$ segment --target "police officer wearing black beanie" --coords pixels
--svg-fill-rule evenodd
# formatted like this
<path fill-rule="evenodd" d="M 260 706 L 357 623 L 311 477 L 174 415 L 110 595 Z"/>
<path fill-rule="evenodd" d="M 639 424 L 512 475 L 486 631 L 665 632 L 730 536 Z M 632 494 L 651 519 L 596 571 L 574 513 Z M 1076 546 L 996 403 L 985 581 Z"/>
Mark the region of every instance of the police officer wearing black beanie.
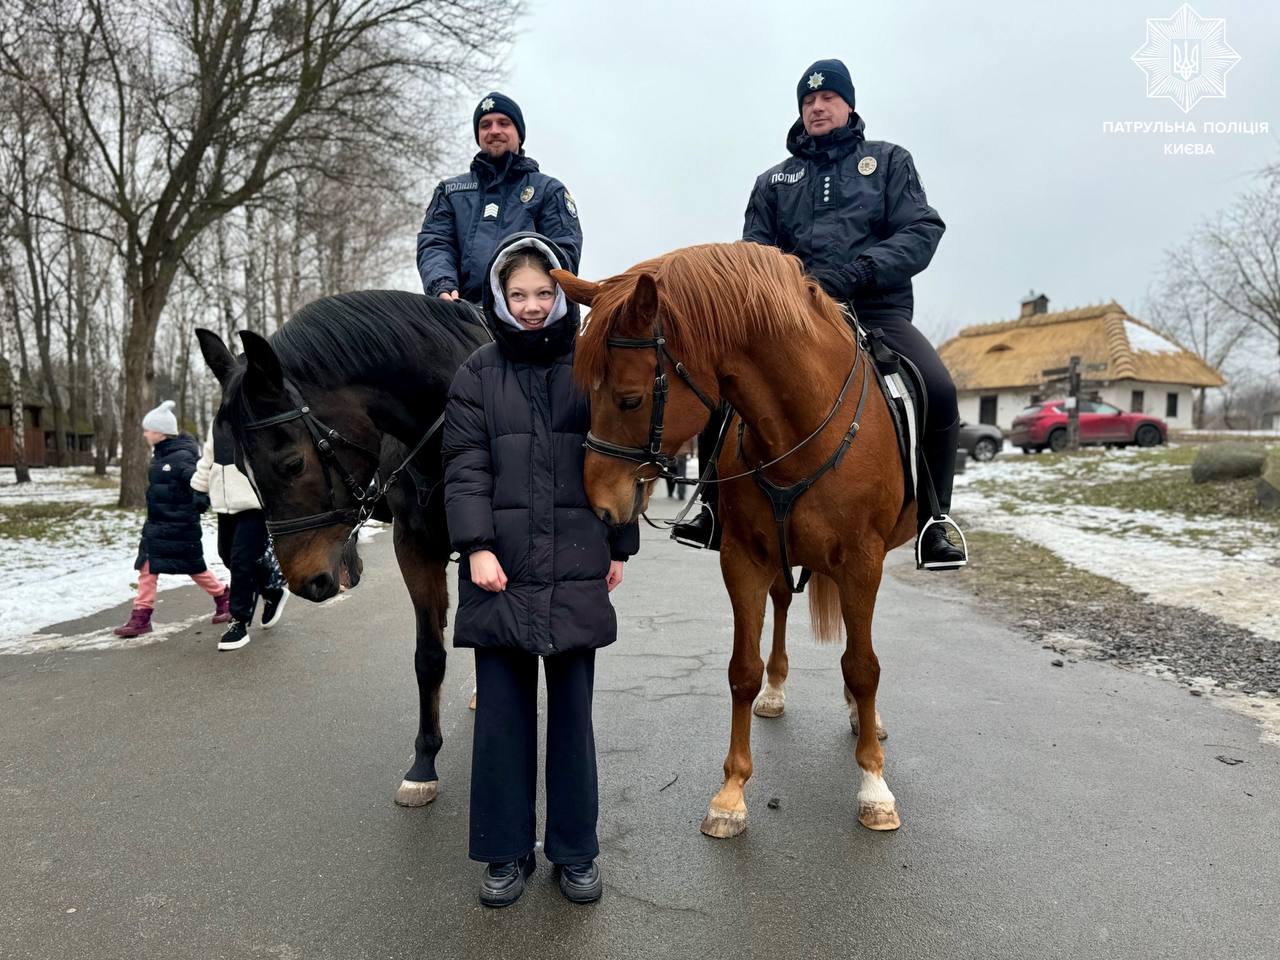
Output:
<path fill-rule="evenodd" d="M 786 143 L 790 157 L 757 177 L 746 211 L 743 239 L 776 247 L 799 258 L 808 274 L 834 299 L 851 304 L 864 328 L 881 330 L 888 345 L 917 365 L 926 381 L 928 420 L 920 443 L 943 513 L 949 513 L 959 424 L 956 388 L 927 338 L 912 324 L 913 300 L 911 278 L 928 266 L 946 227 L 929 203 L 909 152 L 898 145 L 864 139 L 864 121 L 855 110 L 855 90 L 849 71 L 839 59 L 817 60 L 801 74 L 796 88 L 799 117 L 790 128 Z M 964 564 L 964 551 L 949 540 L 945 526 L 936 523 L 921 531 L 921 557 L 931 569 L 947 569 Z M 713 512 L 675 530 L 676 539 L 695 543 L 711 541 Z M 927 497 L 918 511 L 922 529 L 929 516 Z M 699 453 L 709 454 L 708 437 L 704 434 Z M 703 491 L 714 501 L 715 484 Z"/>
<path fill-rule="evenodd" d="M 425 294 L 480 303 L 487 266 L 501 239 L 518 232 L 537 232 L 553 240 L 566 255 L 568 269 L 576 271 L 581 257 L 582 237 L 576 202 L 561 182 L 540 172 L 538 163 L 524 153 L 526 126 L 520 106 L 504 93 L 493 91 L 480 98 L 473 111 L 473 134 L 479 148 L 468 173 L 444 180 L 437 187 L 428 206 L 417 242 L 417 263 Z"/>

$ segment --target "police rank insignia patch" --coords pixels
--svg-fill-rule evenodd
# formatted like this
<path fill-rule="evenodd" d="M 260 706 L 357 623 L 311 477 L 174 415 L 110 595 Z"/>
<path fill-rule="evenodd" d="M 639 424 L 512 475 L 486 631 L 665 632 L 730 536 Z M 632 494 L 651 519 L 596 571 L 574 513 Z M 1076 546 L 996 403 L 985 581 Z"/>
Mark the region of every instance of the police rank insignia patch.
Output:
<path fill-rule="evenodd" d="M 535 191 L 532 186 L 526 186 L 522 191 L 519 198 L 522 203 L 528 203 L 533 198 Z"/>
<path fill-rule="evenodd" d="M 566 188 L 565 193 L 565 204 L 568 211 L 573 217 L 577 218 L 578 214 L 576 204 L 570 192 Z"/>
<path fill-rule="evenodd" d="M 870 156 L 865 156 L 858 162 L 857 169 L 860 174 L 867 176 L 875 172 L 877 168 L 877 162 L 875 158 Z"/>
<path fill-rule="evenodd" d="M 481 109 L 485 111 L 491 111 L 495 105 L 495 101 L 491 98 L 485 98 L 480 104 Z"/>
<path fill-rule="evenodd" d="M 485 205 L 483 212 L 484 218 L 497 218 L 499 212 L 499 208 L 498 204 L 492 202 Z"/>
<path fill-rule="evenodd" d="M 811 90 L 816 90 L 822 87 L 825 78 L 823 74 L 819 72 L 816 72 L 808 78 L 808 85 Z"/>

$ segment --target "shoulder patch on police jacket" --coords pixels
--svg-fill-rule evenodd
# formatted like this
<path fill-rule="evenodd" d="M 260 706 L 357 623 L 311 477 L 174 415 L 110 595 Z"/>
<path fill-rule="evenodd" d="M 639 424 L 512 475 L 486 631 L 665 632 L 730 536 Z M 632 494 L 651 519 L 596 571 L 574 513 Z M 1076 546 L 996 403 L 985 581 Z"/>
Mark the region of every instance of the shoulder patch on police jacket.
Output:
<path fill-rule="evenodd" d="M 565 206 L 570 215 L 577 219 L 578 211 L 574 199 L 567 188 L 564 191 Z"/>

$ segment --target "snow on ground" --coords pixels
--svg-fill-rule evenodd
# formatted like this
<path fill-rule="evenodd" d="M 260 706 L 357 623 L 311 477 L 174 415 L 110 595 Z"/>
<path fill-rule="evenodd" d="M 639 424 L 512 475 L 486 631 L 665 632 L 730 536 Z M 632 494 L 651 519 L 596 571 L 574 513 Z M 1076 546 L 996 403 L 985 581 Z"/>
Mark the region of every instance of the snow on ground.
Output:
<path fill-rule="evenodd" d="M 1280 641 L 1280 606 L 1274 594 L 1280 555 L 1275 543 L 1274 526 L 1213 516 L 1196 520 L 1161 512 L 1052 503 L 1053 486 L 1072 482 L 1068 460 L 1059 467 L 1039 462 L 1039 457 L 1001 457 L 987 464 L 972 465 L 956 479 L 955 514 L 965 526 L 1015 535 L 1044 546 L 1072 565 L 1121 583 L 1156 602 L 1191 607 L 1274 641 Z M 1107 481 L 1142 471 L 1187 469 L 1134 461 L 1135 450 L 1096 451 L 1088 482 Z"/>
<path fill-rule="evenodd" d="M 0 512 L 27 504 L 83 505 L 74 518 L 50 520 L 45 534 L 39 537 L 4 537 L 0 542 L 0 653 L 40 652 L 55 649 L 98 649 L 158 642 L 198 621 L 164 624 L 162 601 L 158 604 L 154 632 L 132 641 L 116 638 L 108 628 L 87 634 L 65 635 L 38 632 L 50 625 L 87 616 L 131 599 L 136 594 L 137 574 L 133 568 L 144 518 L 143 510 L 120 510 L 114 506 L 118 496 L 118 470 L 111 470 L 112 485 L 103 486 L 93 481 L 91 468 L 46 468 L 32 471 L 32 484 L 16 485 L 9 470 L 0 481 Z M 208 513 L 202 518 L 204 555 L 208 566 L 225 582 L 229 575 L 217 557 L 215 515 Z M 161 592 L 192 584 L 189 577 L 161 575 L 158 586 Z M 368 527 L 360 533 L 363 541 L 376 532 Z"/>

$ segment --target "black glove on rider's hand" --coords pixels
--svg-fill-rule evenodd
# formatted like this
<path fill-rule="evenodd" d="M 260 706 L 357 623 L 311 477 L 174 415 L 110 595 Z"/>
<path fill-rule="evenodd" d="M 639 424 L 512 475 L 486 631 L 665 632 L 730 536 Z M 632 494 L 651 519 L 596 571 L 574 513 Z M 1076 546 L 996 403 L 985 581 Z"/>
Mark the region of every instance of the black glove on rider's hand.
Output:
<path fill-rule="evenodd" d="M 857 296 L 868 292 L 875 288 L 874 268 L 870 261 L 860 258 L 849 269 L 837 268 L 819 268 L 810 274 L 829 296 L 840 301 L 852 300 Z"/>
<path fill-rule="evenodd" d="M 198 512 L 202 514 L 211 508 L 211 501 L 207 492 L 193 491 L 193 500 Z"/>

